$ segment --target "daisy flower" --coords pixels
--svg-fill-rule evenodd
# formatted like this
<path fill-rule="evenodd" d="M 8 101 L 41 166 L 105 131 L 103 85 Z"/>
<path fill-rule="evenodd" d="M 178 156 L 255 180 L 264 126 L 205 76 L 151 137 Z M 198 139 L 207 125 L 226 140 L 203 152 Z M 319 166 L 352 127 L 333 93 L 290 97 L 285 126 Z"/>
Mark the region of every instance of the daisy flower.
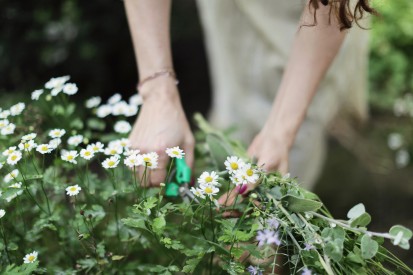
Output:
<path fill-rule="evenodd" d="M 121 101 L 122 97 L 119 93 L 117 93 L 113 95 L 108 99 L 107 103 L 111 105 L 115 104 L 120 101 Z"/>
<path fill-rule="evenodd" d="M 231 157 L 227 157 L 226 161 L 224 163 L 226 167 L 226 170 L 230 173 L 228 174 L 233 174 L 245 165 L 244 161 L 241 159 L 235 156 L 229 156 Z"/>
<path fill-rule="evenodd" d="M 63 86 L 63 93 L 64 93 L 68 95 L 73 95 L 77 93 L 78 92 L 78 88 L 76 84 L 72 83 L 68 83 Z"/>
<path fill-rule="evenodd" d="M 9 110 L 5 110 L 1 112 L 0 113 L 0 119 L 5 119 L 9 117 L 10 116 L 10 112 Z"/>
<path fill-rule="evenodd" d="M 89 148 L 85 149 L 81 149 L 80 154 L 81 157 L 87 160 L 89 160 L 94 157 L 94 152 L 91 148 L 87 149 Z"/>
<path fill-rule="evenodd" d="M 112 146 L 116 147 L 121 146 L 121 147 L 126 149 L 127 148 L 130 146 L 130 142 L 129 139 L 126 138 L 122 138 L 117 140 L 111 141 L 108 145 L 108 147 L 112 147 Z"/>
<path fill-rule="evenodd" d="M 33 149 L 38 145 L 33 141 L 35 140 L 30 140 L 27 142 L 23 142 L 18 145 L 19 149 L 22 151 L 30 152 Z"/>
<path fill-rule="evenodd" d="M 22 153 L 20 151 L 16 151 L 12 153 L 8 156 L 7 161 L 7 163 L 10 165 L 14 165 L 18 163 L 21 159 L 22 157 Z"/>
<path fill-rule="evenodd" d="M 15 124 L 11 123 L 9 123 L 9 124 L 2 128 L 1 130 L 1 134 L 4 135 L 8 135 L 13 134 L 16 127 Z"/>
<path fill-rule="evenodd" d="M 126 106 L 125 107 L 124 112 L 123 114 L 127 117 L 135 116 L 138 112 L 138 107 L 134 105 L 128 105 Z"/>
<path fill-rule="evenodd" d="M 40 96 L 44 93 L 44 90 L 43 89 L 39 89 L 34 91 L 31 93 L 31 99 L 35 101 L 39 100 Z"/>
<path fill-rule="evenodd" d="M 4 128 L 5 127 L 9 124 L 9 120 L 7 119 L 4 119 L 0 120 L 0 129 Z"/>
<path fill-rule="evenodd" d="M 9 203 L 18 196 L 20 196 L 23 192 L 23 190 L 19 190 L 19 191 L 5 198 L 5 200 Z"/>
<path fill-rule="evenodd" d="M 144 161 L 142 156 L 137 154 L 131 154 L 133 155 L 129 155 L 124 161 L 124 164 L 130 168 L 136 167 L 140 165 L 143 165 Z"/>
<path fill-rule="evenodd" d="M 159 157 L 157 153 L 153 152 L 145 154 L 142 155 L 142 156 L 145 166 L 151 169 L 153 169 L 157 168 L 158 164 L 158 157 Z"/>
<path fill-rule="evenodd" d="M 209 196 L 209 198 L 213 198 L 211 197 L 215 195 L 219 192 L 219 188 L 215 187 L 217 186 L 212 185 L 201 185 L 200 188 L 205 195 Z"/>
<path fill-rule="evenodd" d="M 24 263 L 26 264 L 30 263 L 34 263 L 37 259 L 38 255 L 38 252 L 37 251 L 33 251 L 33 252 L 26 255 L 25 256 L 23 259 Z"/>
<path fill-rule="evenodd" d="M 5 213 L 6 213 L 4 209 L 0 209 L 0 218 L 4 217 Z"/>
<path fill-rule="evenodd" d="M 48 144 L 50 148 L 55 149 L 61 144 L 62 140 L 59 138 L 55 138 L 51 140 L 50 140 Z"/>
<path fill-rule="evenodd" d="M 110 169 L 115 168 L 118 166 L 120 159 L 121 158 L 117 155 L 110 157 L 106 159 L 102 162 L 102 166 L 106 169 Z"/>
<path fill-rule="evenodd" d="M 103 118 L 111 114 L 112 112 L 112 106 L 108 105 L 102 105 L 98 107 L 96 111 L 96 114 L 99 118 Z"/>
<path fill-rule="evenodd" d="M 258 175 L 257 170 L 252 168 L 250 163 L 246 164 L 240 170 L 235 173 L 235 176 L 237 180 L 240 184 L 246 184 L 250 183 L 252 184 L 256 183 L 259 178 L 259 173 Z"/>
<path fill-rule="evenodd" d="M 214 171 L 210 172 L 212 173 L 207 172 L 203 172 L 198 179 L 198 183 L 199 183 L 202 185 L 214 185 L 218 184 L 218 176 L 216 172 Z"/>
<path fill-rule="evenodd" d="M 104 152 L 104 144 L 100 142 L 96 142 L 96 143 L 89 144 L 87 147 L 87 149 L 89 149 L 93 150 L 94 153 L 103 152 Z"/>
<path fill-rule="evenodd" d="M 54 129 L 49 132 L 49 136 L 52 138 L 60 138 L 67 132 L 63 129 Z"/>
<path fill-rule="evenodd" d="M 104 154 L 107 155 L 117 155 L 122 154 L 123 150 L 123 147 L 119 145 L 115 146 L 117 145 L 113 145 L 109 147 L 108 147 L 104 150 Z"/>
<path fill-rule="evenodd" d="M 116 116 L 123 115 L 124 115 L 127 108 L 128 108 L 128 104 L 124 101 L 120 101 L 116 103 L 112 106 L 112 115 Z"/>
<path fill-rule="evenodd" d="M 205 194 L 203 190 L 199 188 L 197 188 L 191 187 L 190 191 L 197 197 L 204 199 L 205 199 Z"/>
<path fill-rule="evenodd" d="M 47 154 L 53 151 L 53 147 L 48 144 L 41 144 L 36 147 L 36 151 L 37 151 L 42 154 Z"/>
<path fill-rule="evenodd" d="M 97 96 L 95 97 L 89 98 L 85 103 L 86 108 L 90 108 L 89 109 L 97 107 L 101 102 L 102 101 L 101 97 Z"/>
<path fill-rule="evenodd" d="M 129 122 L 122 120 L 115 123 L 114 128 L 115 132 L 123 134 L 129 133 L 131 131 L 132 127 Z"/>
<path fill-rule="evenodd" d="M 20 189 L 22 186 L 22 182 L 19 182 L 15 183 L 9 186 L 9 188 L 11 188 Z"/>
<path fill-rule="evenodd" d="M 65 189 L 66 190 L 66 194 L 70 196 L 74 196 L 78 195 L 81 190 L 81 187 L 77 185 L 72 185 L 74 186 L 70 186 Z"/>
<path fill-rule="evenodd" d="M 25 104 L 20 102 L 21 103 L 18 103 L 10 107 L 10 112 L 11 116 L 16 116 L 21 114 L 25 108 Z"/>
<path fill-rule="evenodd" d="M 61 77 L 52 78 L 45 84 L 45 88 L 50 89 L 51 89 L 62 86 L 70 79 L 70 76 L 63 76 Z"/>
<path fill-rule="evenodd" d="M 7 183 L 11 181 L 12 180 L 17 178 L 19 174 L 19 171 L 16 169 L 14 169 L 14 170 L 7 174 L 6 175 L 4 178 L 4 181 Z"/>
<path fill-rule="evenodd" d="M 179 148 L 179 146 L 175 146 L 177 147 L 167 148 L 166 151 L 167 155 L 171 157 L 172 158 L 182 159 L 185 154 L 182 149 Z"/>
<path fill-rule="evenodd" d="M 129 148 L 125 149 L 124 154 L 123 152 L 124 156 L 138 155 L 140 152 L 140 150 L 136 149 L 127 149 Z"/>
<path fill-rule="evenodd" d="M 69 137 L 67 143 L 72 146 L 77 146 L 81 143 L 83 142 L 83 138 L 85 138 L 81 135 L 77 135 Z"/>
<path fill-rule="evenodd" d="M 63 150 L 61 155 L 61 159 L 70 163 L 77 164 L 77 163 L 76 159 L 79 154 L 78 153 L 76 150 L 72 150 L 68 151 L 67 150 Z"/>
<path fill-rule="evenodd" d="M 14 152 L 16 151 L 16 146 L 12 146 L 10 147 L 4 151 L 3 151 L 2 155 L 3 153 L 3 156 L 8 156 Z"/>
<path fill-rule="evenodd" d="M 21 139 L 23 143 L 23 141 L 26 142 L 32 140 L 35 138 L 36 138 L 37 134 L 35 133 L 31 133 L 26 135 L 24 135 Z"/>
<path fill-rule="evenodd" d="M 143 101 L 142 96 L 140 94 L 136 94 L 132 96 L 129 99 L 129 104 L 132 105 L 137 106 L 142 105 Z"/>

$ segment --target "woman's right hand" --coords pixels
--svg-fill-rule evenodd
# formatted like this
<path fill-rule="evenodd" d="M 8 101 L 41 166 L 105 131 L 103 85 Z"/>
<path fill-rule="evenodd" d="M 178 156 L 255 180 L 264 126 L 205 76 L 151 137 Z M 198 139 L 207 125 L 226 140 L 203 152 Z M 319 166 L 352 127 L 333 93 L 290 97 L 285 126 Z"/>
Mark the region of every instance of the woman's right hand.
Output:
<path fill-rule="evenodd" d="M 155 152 L 159 155 L 158 163 L 158 167 L 150 171 L 148 180 L 148 185 L 157 186 L 165 180 L 167 167 L 169 159 L 165 153 L 165 149 L 170 147 L 179 146 L 184 150 L 187 164 L 192 167 L 193 162 L 194 138 L 190 128 L 181 104 L 179 94 L 173 79 L 168 77 L 159 77 L 148 82 L 139 90 L 143 98 L 143 105 L 129 137 L 131 148 L 141 150 L 142 153 Z M 143 169 L 138 172 L 142 175 Z"/>

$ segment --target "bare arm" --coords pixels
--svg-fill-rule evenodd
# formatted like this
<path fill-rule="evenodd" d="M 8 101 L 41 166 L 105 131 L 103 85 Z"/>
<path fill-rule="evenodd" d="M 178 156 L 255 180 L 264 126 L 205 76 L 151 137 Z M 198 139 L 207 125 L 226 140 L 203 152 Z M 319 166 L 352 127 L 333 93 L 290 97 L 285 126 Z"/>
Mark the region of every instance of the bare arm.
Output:
<path fill-rule="evenodd" d="M 307 110 L 316 91 L 327 70 L 337 54 L 345 37 L 345 32 L 341 32 L 334 16 L 331 16 L 331 24 L 328 23 L 329 17 L 328 13 L 329 7 L 321 6 L 317 13 L 317 25 L 313 26 L 302 26 L 297 33 L 293 43 L 291 54 L 270 114 L 263 128 L 259 134 L 254 140 L 249 149 L 250 155 L 257 157 L 259 164 L 263 164 L 265 169 L 270 170 L 278 170 L 283 173 L 286 173 L 288 169 L 288 153 L 293 144 L 298 130 L 306 114 Z M 312 22 L 313 13 L 309 11 L 308 6 L 304 9 L 303 18 L 303 22 Z"/>
<path fill-rule="evenodd" d="M 194 141 L 188 122 L 183 111 L 175 81 L 171 77 L 161 76 L 145 83 L 139 91 L 143 98 L 143 106 L 129 137 L 132 148 L 136 148 L 144 152 L 157 152 L 159 156 L 158 169 L 151 171 L 149 180 L 151 185 L 157 185 L 165 179 L 168 159 L 165 153 L 166 147 L 180 146 L 186 153 L 186 161 L 192 166 Z M 124 0 L 130 29 L 133 40 L 134 48 L 141 80 L 161 70 L 173 68 L 171 53 L 169 27 L 171 0 Z"/>

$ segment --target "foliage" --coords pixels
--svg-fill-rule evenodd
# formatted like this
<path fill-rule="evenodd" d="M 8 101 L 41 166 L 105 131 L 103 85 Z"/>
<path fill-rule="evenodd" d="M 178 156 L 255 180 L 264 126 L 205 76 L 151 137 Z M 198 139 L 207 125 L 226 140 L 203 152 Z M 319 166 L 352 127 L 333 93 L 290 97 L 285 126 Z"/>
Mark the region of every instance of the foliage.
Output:
<path fill-rule="evenodd" d="M 386 109 L 391 109 L 396 98 L 400 97 L 406 93 L 411 92 L 413 88 L 413 67 L 410 61 L 413 56 L 413 32 L 411 26 L 411 19 L 413 15 L 413 2 L 408 0 L 392 1 L 384 1 L 373 2 L 380 15 L 379 17 L 374 17 L 372 26 L 370 66 L 370 99 L 373 106 Z"/>
<path fill-rule="evenodd" d="M 190 191 L 183 181 L 179 189 L 181 197 L 168 197 L 165 191 L 171 186 L 174 164 L 179 162 L 183 154 L 178 148 L 168 151 L 171 158 L 168 178 L 157 188 L 145 188 L 150 168 L 156 168 L 157 158 L 155 153 L 142 154 L 128 147 L 126 136 L 130 130 L 127 120 L 138 112 L 139 98 L 135 97 L 126 102 L 117 94 L 102 105 L 99 98 L 88 100 L 85 108 L 73 104 L 68 96 L 77 93 L 77 86 L 67 83 L 68 76 L 48 81 L 45 89 L 32 95 L 33 100 L 25 104 L 19 103 L 0 111 L 0 146 L 2 154 L 0 173 L 5 177 L 1 187 L 0 224 L 2 241 L 0 245 L 2 270 L 4 274 L 54 273 L 63 274 L 82 273 L 167 274 L 182 273 L 241 274 L 253 269 L 274 273 L 285 267 L 292 274 L 310 272 L 321 274 L 389 274 L 396 270 L 401 274 L 413 274 L 412 270 L 381 246 L 386 238 L 401 248 L 408 249 L 412 231 L 400 225 L 393 226 L 388 233 L 371 232 L 366 228 L 371 218 L 361 203 L 350 210 L 345 220 L 334 219 L 316 195 L 301 188 L 295 179 L 275 173 L 265 173 L 248 159 L 244 148 L 221 132 L 210 127 L 200 116 L 196 117 L 200 130 L 197 135 L 196 164 L 195 175 L 199 176 L 197 186 Z M 235 202 L 219 204 L 216 198 L 226 192 L 236 195 Z M 247 181 L 255 189 L 247 194 L 245 189 Z M 98 142 L 106 143 L 103 149 L 98 146 Z M 235 160 L 240 166 L 232 165 Z M 144 171 L 137 175 L 137 169 Z"/>

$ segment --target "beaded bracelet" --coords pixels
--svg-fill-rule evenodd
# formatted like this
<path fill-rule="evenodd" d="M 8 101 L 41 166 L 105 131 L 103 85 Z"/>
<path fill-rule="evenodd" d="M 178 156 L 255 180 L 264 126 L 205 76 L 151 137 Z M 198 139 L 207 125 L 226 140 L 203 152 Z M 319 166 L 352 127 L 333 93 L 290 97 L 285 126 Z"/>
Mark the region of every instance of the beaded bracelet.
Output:
<path fill-rule="evenodd" d="M 137 89 L 140 90 L 145 83 L 162 76 L 164 76 L 172 78 L 175 80 L 175 84 L 178 85 L 179 82 L 174 71 L 172 70 L 167 69 L 163 70 L 156 72 L 153 74 L 145 78 L 137 84 Z"/>

